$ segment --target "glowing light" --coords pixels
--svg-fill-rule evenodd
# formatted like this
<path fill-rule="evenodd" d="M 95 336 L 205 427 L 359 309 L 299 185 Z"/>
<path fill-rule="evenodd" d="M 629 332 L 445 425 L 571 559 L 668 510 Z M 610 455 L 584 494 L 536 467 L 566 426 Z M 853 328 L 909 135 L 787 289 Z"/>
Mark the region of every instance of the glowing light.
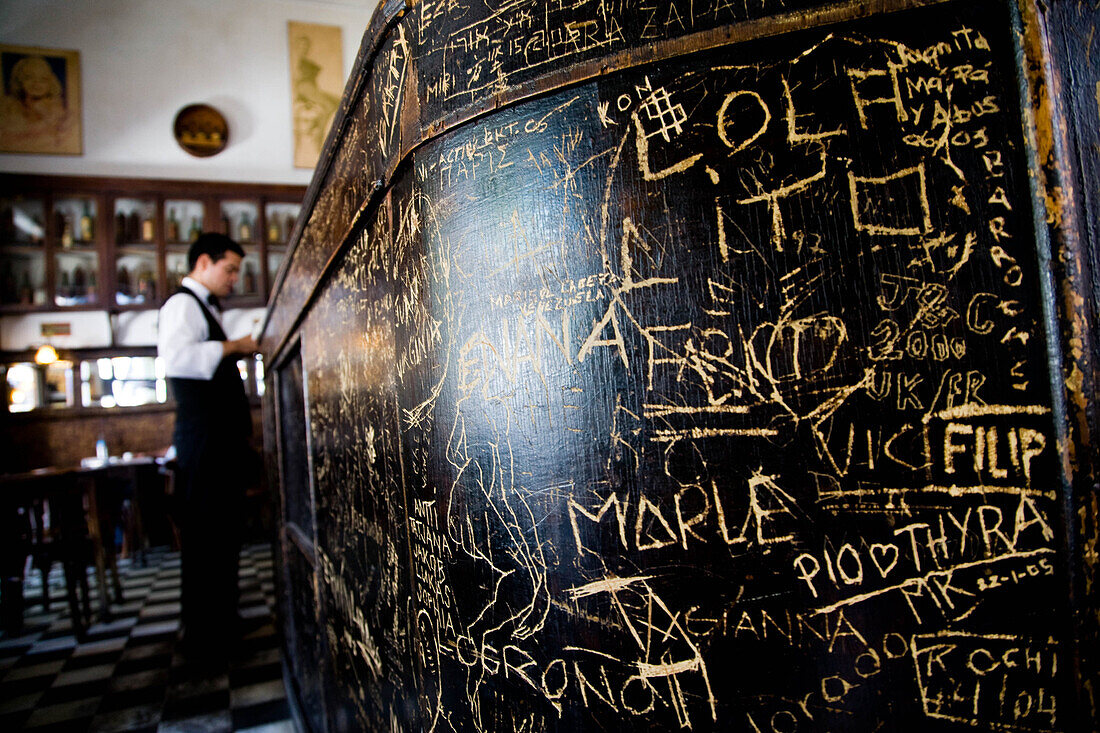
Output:
<path fill-rule="evenodd" d="M 48 344 L 47 344 L 40 347 L 35 354 L 34 359 L 37 364 L 42 365 L 47 365 L 52 364 L 58 361 L 58 354 L 55 348 Z"/>

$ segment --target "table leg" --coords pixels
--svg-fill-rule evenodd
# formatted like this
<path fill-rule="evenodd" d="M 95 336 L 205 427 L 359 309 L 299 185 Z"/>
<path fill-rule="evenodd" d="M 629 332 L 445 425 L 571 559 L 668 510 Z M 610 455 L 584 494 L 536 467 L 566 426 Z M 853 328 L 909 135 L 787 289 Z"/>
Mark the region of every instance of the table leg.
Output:
<path fill-rule="evenodd" d="M 99 605 L 103 617 L 109 616 L 109 591 L 107 585 L 105 555 L 100 526 L 100 518 L 98 507 L 96 481 L 92 479 L 85 482 L 85 496 L 87 504 L 86 514 L 87 518 L 88 534 L 91 542 L 96 571 L 96 575 L 99 592 Z"/>

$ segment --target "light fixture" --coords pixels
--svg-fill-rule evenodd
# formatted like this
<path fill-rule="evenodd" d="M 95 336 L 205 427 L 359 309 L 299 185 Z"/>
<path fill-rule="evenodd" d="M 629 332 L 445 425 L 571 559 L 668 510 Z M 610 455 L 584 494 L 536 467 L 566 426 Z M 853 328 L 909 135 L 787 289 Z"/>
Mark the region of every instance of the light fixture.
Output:
<path fill-rule="evenodd" d="M 49 344 L 45 344 L 36 351 L 34 358 L 36 364 L 41 365 L 47 365 L 52 364 L 58 361 L 58 354 L 55 348 Z"/>

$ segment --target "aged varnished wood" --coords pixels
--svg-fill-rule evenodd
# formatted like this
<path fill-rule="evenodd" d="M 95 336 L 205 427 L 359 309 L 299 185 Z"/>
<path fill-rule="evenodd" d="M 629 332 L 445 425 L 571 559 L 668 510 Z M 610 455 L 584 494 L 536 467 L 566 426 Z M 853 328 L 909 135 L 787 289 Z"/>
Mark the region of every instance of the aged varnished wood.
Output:
<path fill-rule="evenodd" d="M 1096 510 L 1094 429 L 1095 193 L 1100 77 L 1091 44 L 1100 12 L 1090 3 L 992 0 L 843 3 L 704 0 L 385 3 L 367 35 L 268 313 L 263 342 L 272 373 L 265 414 L 270 476 L 283 485 L 283 615 L 301 717 L 316 729 L 503 731 L 636 730 L 826 731 L 1089 730 L 1094 728 Z"/>

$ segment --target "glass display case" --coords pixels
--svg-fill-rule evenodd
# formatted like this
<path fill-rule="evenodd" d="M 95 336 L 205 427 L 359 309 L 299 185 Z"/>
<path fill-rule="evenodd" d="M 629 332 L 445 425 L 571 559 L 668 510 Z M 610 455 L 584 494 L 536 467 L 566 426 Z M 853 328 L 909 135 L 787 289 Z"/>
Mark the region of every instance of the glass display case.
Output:
<path fill-rule="evenodd" d="M 300 204 L 284 202 L 268 202 L 265 206 L 265 214 L 267 253 L 266 271 L 268 276 L 265 290 L 269 293 L 276 275 L 286 255 L 288 241 L 292 233 L 301 209 Z"/>
<path fill-rule="evenodd" d="M 8 365 L 6 370 L 7 404 L 9 412 L 26 412 L 42 408 L 71 407 L 75 405 L 74 376 L 74 365 L 72 361 L 60 360 L 51 364 L 41 365 L 31 362 L 22 362 Z"/>
<path fill-rule="evenodd" d="M 182 199 L 167 199 L 164 203 L 165 231 L 165 243 L 166 287 L 163 297 L 169 297 L 178 289 L 183 278 L 189 271 L 187 255 L 190 244 L 204 230 L 205 207 L 202 201 Z"/>
<path fill-rule="evenodd" d="M 233 239 L 242 245 L 249 245 L 258 242 L 256 227 L 260 224 L 257 203 L 250 201 L 231 200 L 222 202 L 220 206 L 221 224 L 220 231 Z"/>
<path fill-rule="evenodd" d="M 301 209 L 300 203 L 268 202 L 265 206 L 265 221 L 266 229 L 265 238 L 269 246 L 274 245 L 286 245 L 295 225 Z"/>
<path fill-rule="evenodd" d="M 79 247 L 94 247 L 99 224 L 96 198 L 86 196 L 73 196 L 55 199 L 53 210 L 55 232 L 62 248 Z"/>
<path fill-rule="evenodd" d="M 134 198 L 122 197 L 115 200 L 114 232 L 115 252 L 114 260 L 115 270 L 115 303 L 119 305 L 138 305 L 156 302 L 158 295 L 157 289 L 156 200 L 152 198 Z"/>
<path fill-rule="evenodd" d="M 149 198 L 135 198 L 121 197 L 116 199 L 114 207 L 115 211 L 114 229 L 115 243 L 119 246 L 141 246 L 145 247 L 155 245 L 156 239 L 156 200 Z"/>
<path fill-rule="evenodd" d="M 229 236 L 241 245 L 246 253 L 241 265 L 240 275 L 233 289 L 233 296 L 238 297 L 258 297 L 261 293 L 261 263 L 258 244 L 260 239 L 257 229 L 261 224 L 257 202 L 241 200 L 228 200 L 221 203 L 221 231 Z"/>
<path fill-rule="evenodd" d="M 167 279 L 167 288 L 165 296 L 170 297 L 180 287 L 182 280 L 189 272 L 188 261 L 188 255 L 186 250 L 181 251 L 169 250 L 165 256 Z"/>
<path fill-rule="evenodd" d="M 63 307 L 94 305 L 98 303 L 99 267 L 99 250 L 97 246 L 97 236 L 100 226 L 98 202 L 94 196 L 59 196 L 53 201 L 52 216 L 54 221 L 53 234 L 56 239 L 53 267 L 54 274 L 53 305 Z"/>
<path fill-rule="evenodd" d="M 62 250 L 56 253 L 55 274 L 54 305 L 64 307 L 96 304 L 97 300 L 98 280 L 98 253 L 93 249 L 80 249 Z"/>
<path fill-rule="evenodd" d="M 260 296 L 260 259 L 259 254 L 246 248 L 246 253 L 241 265 L 240 274 L 233 290 L 233 296 Z"/>
<path fill-rule="evenodd" d="M 165 231 L 165 240 L 168 245 L 186 245 L 193 241 L 204 230 L 205 207 L 202 201 L 189 199 L 169 199 L 164 202 Z"/>
<path fill-rule="evenodd" d="M 41 305 L 46 301 L 45 217 L 45 201 L 39 198 L 23 199 L 0 198 L 0 294 L 0 304 Z"/>
<path fill-rule="evenodd" d="M 305 187 L 289 185 L 12 175 L 0 178 L 0 312 L 9 313 L 70 309 L 155 309 L 176 290 L 189 269 L 187 258 L 189 245 L 203 231 L 226 231 L 243 246 L 246 254 L 237 285 L 225 304 L 228 308 L 261 306 L 288 251 L 287 241 L 299 214 Z"/>
<path fill-rule="evenodd" d="M 41 247 L 45 240 L 45 201 L 40 198 L 0 198 L 0 244 L 7 246 L 28 246 Z"/>
<path fill-rule="evenodd" d="M 164 366 L 161 357 L 145 356 L 115 356 L 86 361 L 80 363 L 80 380 L 81 402 L 83 407 L 131 407 L 165 402 L 167 398 L 167 389 Z"/>

